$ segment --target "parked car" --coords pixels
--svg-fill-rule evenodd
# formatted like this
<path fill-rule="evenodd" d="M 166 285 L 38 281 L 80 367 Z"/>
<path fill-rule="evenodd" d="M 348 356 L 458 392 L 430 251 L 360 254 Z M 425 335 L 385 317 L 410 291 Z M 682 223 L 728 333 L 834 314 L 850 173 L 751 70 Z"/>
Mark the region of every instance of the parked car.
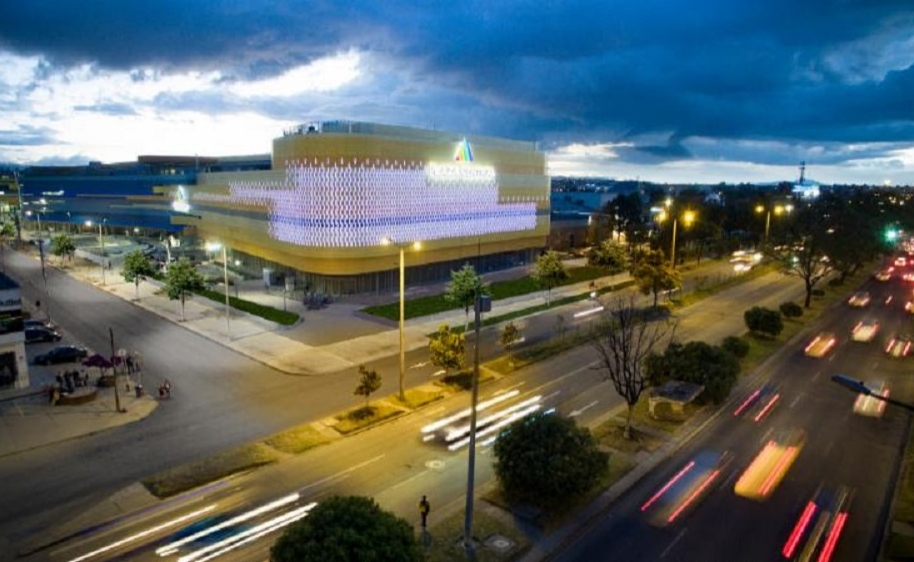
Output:
<path fill-rule="evenodd" d="M 46 329 L 56 331 L 56 326 L 52 323 L 40 320 L 32 319 L 22 321 L 25 329 L 34 328 Z"/>
<path fill-rule="evenodd" d="M 49 365 L 53 364 L 75 362 L 85 358 L 88 354 L 86 349 L 78 346 L 70 345 L 66 345 L 56 347 L 45 353 L 35 356 L 34 363 L 40 365 Z"/>
<path fill-rule="evenodd" d="M 62 337 L 61 334 L 53 330 L 43 327 L 29 327 L 24 330 L 26 343 L 45 342 L 53 342 L 60 341 Z"/>

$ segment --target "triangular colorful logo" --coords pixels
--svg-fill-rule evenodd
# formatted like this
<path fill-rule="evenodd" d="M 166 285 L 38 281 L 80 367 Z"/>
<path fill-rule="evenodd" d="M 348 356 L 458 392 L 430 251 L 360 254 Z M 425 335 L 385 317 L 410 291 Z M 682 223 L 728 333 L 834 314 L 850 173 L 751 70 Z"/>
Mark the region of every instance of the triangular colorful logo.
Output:
<path fill-rule="evenodd" d="M 464 138 L 458 145 L 456 150 L 454 159 L 455 161 L 470 162 L 474 161 L 472 150 L 469 142 Z"/>

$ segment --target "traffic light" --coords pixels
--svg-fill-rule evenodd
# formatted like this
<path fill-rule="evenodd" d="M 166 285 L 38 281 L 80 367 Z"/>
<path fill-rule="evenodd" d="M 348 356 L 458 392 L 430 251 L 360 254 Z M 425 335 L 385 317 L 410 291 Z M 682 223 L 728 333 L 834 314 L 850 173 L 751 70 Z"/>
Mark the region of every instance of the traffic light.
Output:
<path fill-rule="evenodd" d="M 885 232 L 885 237 L 886 241 L 891 242 L 895 242 L 898 237 L 898 230 L 893 227 L 888 227 Z"/>

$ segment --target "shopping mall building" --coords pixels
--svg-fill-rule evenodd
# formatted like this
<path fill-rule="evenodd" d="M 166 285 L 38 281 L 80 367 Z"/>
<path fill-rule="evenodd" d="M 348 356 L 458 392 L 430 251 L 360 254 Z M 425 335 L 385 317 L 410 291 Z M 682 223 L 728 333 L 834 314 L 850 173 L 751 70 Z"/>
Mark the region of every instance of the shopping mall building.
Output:
<path fill-rule="evenodd" d="M 549 228 L 550 185 L 545 156 L 534 143 L 361 122 L 331 121 L 299 126 L 273 141 L 272 155 L 222 158 L 174 157 L 143 157 L 126 164 L 28 168 L 20 175 L 22 217 L 25 222 L 45 221 L 45 228 L 81 228 L 88 220 L 122 234 L 174 235 L 186 245 L 201 247 L 207 242 L 218 242 L 227 248 L 229 268 L 301 290 L 334 295 L 393 291 L 397 288 L 400 247 L 405 248 L 406 280 L 411 285 L 446 279 L 467 261 L 483 272 L 531 263 L 546 244 Z"/>

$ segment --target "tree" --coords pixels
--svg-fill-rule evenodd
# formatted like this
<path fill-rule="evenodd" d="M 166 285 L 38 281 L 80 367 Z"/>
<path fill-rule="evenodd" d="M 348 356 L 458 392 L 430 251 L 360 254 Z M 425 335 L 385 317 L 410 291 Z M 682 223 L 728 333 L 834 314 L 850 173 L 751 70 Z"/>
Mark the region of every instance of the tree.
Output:
<path fill-rule="evenodd" d="M 389 512 L 381 509 L 372 498 L 353 496 L 346 497 L 334 496 L 321 502 L 309 512 L 307 516 L 291 524 L 272 546 L 270 552 L 270 562 L 338 562 L 395 560 L 405 562 L 422 562 L 424 557 L 409 523 Z"/>
<path fill-rule="evenodd" d="M 721 348 L 729 352 L 739 359 L 747 356 L 751 348 L 750 343 L 741 337 L 732 335 L 724 338 L 720 345 Z"/>
<path fill-rule="evenodd" d="M 631 439 L 631 421 L 633 409 L 638 402 L 642 393 L 650 384 L 645 371 L 644 361 L 658 344 L 675 334 L 675 324 L 666 320 L 648 321 L 641 310 L 635 306 L 635 296 L 624 297 L 620 296 L 607 302 L 606 307 L 607 317 L 591 331 L 589 341 L 598 354 L 598 369 L 602 371 L 601 375 L 604 381 L 610 382 L 618 395 L 626 401 L 628 408 L 625 432 L 625 437 Z"/>
<path fill-rule="evenodd" d="M 744 320 L 746 325 L 749 330 L 756 333 L 769 335 L 775 337 L 783 331 L 783 322 L 779 311 L 760 307 L 754 307 L 744 312 Z"/>
<path fill-rule="evenodd" d="M 569 277 L 567 272 L 557 253 L 553 251 L 548 251 L 537 258 L 534 271 L 532 277 L 539 286 L 547 290 L 547 308 L 551 302 L 551 290 Z"/>
<path fill-rule="evenodd" d="M 651 384 L 658 386 L 669 380 L 683 381 L 704 386 L 704 390 L 697 400 L 702 403 L 709 401 L 717 405 L 725 400 L 737 381 L 740 370 L 739 361 L 733 354 L 718 346 L 714 346 L 701 341 L 693 341 L 685 344 L 674 343 L 668 346 L 663 354 L 651 354 L 646 363 L 646 368 Z"/>
<path fill-rule="evenodd" d="M 61 259 L 65 256 L 71 259 L 76 249 L 75 245 L 71 237 L 66 234 L 59 234 L 52 239 L 50 249 L 51 253 Z"/>
<path fill-rule="evenodd" d="M 791 301 L 785 301 L 779 305 L 779 310 L 782 315 L 787 318 L 797 318 L 803 315 L 803 308 L 799 305 Z"/>
<path fill-rule="evenodd" d="M 149 276 L 153 275 L 155 270 L 149 259 L 140 250 L 136 250 L 129 253 L 125 256 L 122 272 L 123 278 L 128 282 L 133 282 L 135 285 L 136 299 L 139 300 L 138 290 L 139 282 Z"/>
<path fill-rule="evenodd" d="M 669 291 L 681 286 L 681 278 L 678 272 L 667 264 L 662 251 L 658 250 L 652 250 L 641 253 L 631 273 L 639 289 L 643 295 L 653 294 L 653 307 L 657 306 L 659 294 L 664 291 Z"/>
<path fill-rule="evenodd" d="M 817 283 L 833 271 L 833 265 L 826 251 L 826 239 L 829 229 L 824 218 L 819 215 L 820 210 L 810 207 L 806 207 L 794 213 L 799 216 L 790 226 L 786 244 L 771 247 L 768 251 L 769 257 L 778 264 L 783 273 L 801 278 L 804 282 L 806 292 L 804 307 L 810 308 L 813 290 Z"/>
<path fill-rule="evenodd" d="M 381 387 L 382 380 L 376 369 L 369 370 L 363 365 L 359 365 L 358 371 L 360 376 L 359 384 L 353 393 L 358 396 L 364 396 L 366 400 L 365 409 L 369 410 L 369 403 L 370 395 Z"/>
<path fill-rule="evenodd" d="M 8 221 L 0 222 L 0 265 L 2 265 L 2 270 L 5 274 L 5 248 L 11 238 L 16 234 L 16 230 L 14 224 Z"/>
<path fill-rule="evenodd" d="M 465 364 L 465 340 L 464 335 L 452 331 L 447 324 L 440 326 L 437 332 L 431 336 L 429 341 L 430 361 L 437 367 L 444 370 L 445 378 L 451 369 L 462 369 Z"/>
<path fill-rule="evenodd" d="M 596 246 L 592 249 L 588 257 L 588 264 L 607 268 L 609 274 L 614 274 L 620 273 L 629 269 L 629 254 L 626 246 L 613 240 L 606 240 Z"/>
<path fill-rule="evenodd" d="M 455 271 L 451 271 L 451 280 L 446 286 L 444 296 L 445 300 L 453 303 L 464 309 L 466 317 L 464 331 L 468 330 L 469 318 L 469 311 L 474 305 L 477 294 L 484 295 L 488 295 L 488 290 L 471 264 L 467 263 L 459 270 Z"/>
<path fill-rule="evenodd" d="M 644 217 L 644 204 L 639 191 L 633 191 L 627 194 L 618 195 L 604 206 L 603 212 L 614 217 L 619 231 L 625 235 L 625 241 L 629 248 L 642 241 L 647 230 Z"/>
<path fill-rule="evenodd" d="M 195 291 L 199 291 L 205 288 L 204 280 L 191 263 L 187 259 L 183 258 L 170 266 L 165 276 L 165 287 L 166 293 L 170 300 L 180 300 L 181 304 L 182 318 L 183 322 L 185 319 L 185 302 Z"/>
<path fill-rule="evenodd" d="M 499 343 L 503 348 L 507 348 L 520 339 L 520 333 L 514 322 L 508 322 L 503 328 L 499 335 Z"/>
<path fill-rule="evenodd" d="M 536 414 L 517 421 L 500 434 L 494 445 L 495 463 L 494 467 L 495 473 L 504 494 L 512 502 L 530 503 L 545 509 L 554 509 L 568 505 L 592 488 L 608 469 L 608 454 L 599 450 L 589 430 L 577 427 L 574 421 L 554 414 Z"/>

